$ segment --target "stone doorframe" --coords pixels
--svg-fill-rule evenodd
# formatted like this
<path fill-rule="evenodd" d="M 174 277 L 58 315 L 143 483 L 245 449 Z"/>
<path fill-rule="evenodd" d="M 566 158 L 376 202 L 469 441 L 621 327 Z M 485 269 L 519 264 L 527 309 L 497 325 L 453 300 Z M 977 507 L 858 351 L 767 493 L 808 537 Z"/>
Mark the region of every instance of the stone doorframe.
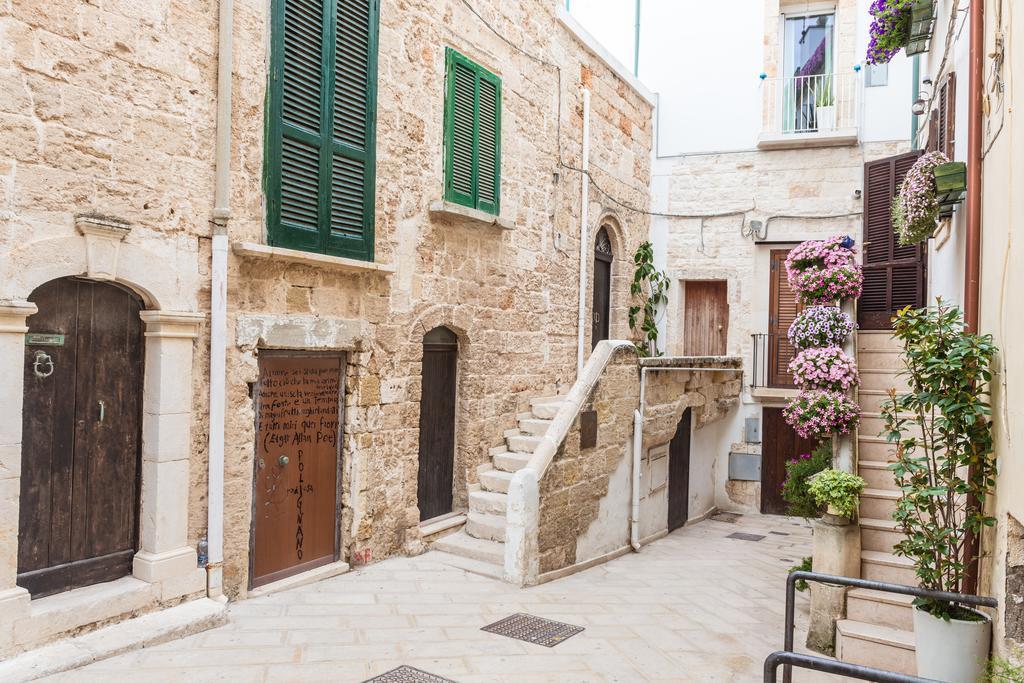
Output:
<path fill-rule="evenodd" d="M 57 277 L 78 276 L 100 281 L 116 281 L 141 295 L 148 309 L 139 313 L 144 325 L 145 350 L 141 455 L 141 498 L 139 520 L 139 549 L 133 560 L 133 577 L 153 586 L 149 594 L 157 603 L 205 590 L 205 572 L 197 567 L 197 552 L 188 542 L 189 473 L 193 403 L 192 375 L 194 344 L 206 315 L 188 310 L 163 310 L 155 291 L 173 292 L 166 284 L 179 283 L 174 270 L 139 247 L 124 250 L 148 256 L 143 264 L 134 261 L 124 269 L 151 273 L 139 284 L 118 276 L 117 255 L 129 230 L 128 226 L 78 219 L 78 235 L 30 243 L 12 253 L 9 263 L 27 256 L 30 263 L 56 250 L 74 256 L 68 259 L 43 259 L 47 267 L 22 273 L 6 281 L 8 292 L 14 288 L 18 298 L 0 299 L 0 375 L 8 380 L 0 385 L 0 491 L 0 653 L 39 644 L 21 639 L 16 622 L 33 619 L 29 591 L 16 585 L 21 481 L 23 382 L 26 321 L 38 308 L 26 299 L 36 287 Z M 71 591 L 47 598 L 55 599 L 75 593 Z M 61 264 L 71 272 L 56 272 Z"/>

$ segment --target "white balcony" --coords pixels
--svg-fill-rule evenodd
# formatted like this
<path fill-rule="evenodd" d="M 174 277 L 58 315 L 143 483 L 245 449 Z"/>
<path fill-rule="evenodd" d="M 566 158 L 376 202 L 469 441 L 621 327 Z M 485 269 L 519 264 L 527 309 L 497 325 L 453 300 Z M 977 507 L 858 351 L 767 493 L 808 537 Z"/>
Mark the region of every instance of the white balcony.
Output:
<path fill-rule="evenodd" d="M 860 102 L 861 82 L 859 73 L 838 75 L 814 75 L 764 79 L 762 84 L 764 100 L 764 126 L 758 141 L 758 147 L 764 149 L 777 149 L 822 146 L 856 145 L 859 139 Z"/>

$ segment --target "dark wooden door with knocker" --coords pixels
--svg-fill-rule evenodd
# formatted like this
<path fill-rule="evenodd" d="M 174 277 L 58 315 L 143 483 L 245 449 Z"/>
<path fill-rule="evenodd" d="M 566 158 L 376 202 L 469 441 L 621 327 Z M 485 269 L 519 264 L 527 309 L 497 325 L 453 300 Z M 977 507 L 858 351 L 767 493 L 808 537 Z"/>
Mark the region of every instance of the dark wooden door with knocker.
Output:
<path fill-rule="evenodd" d="M 136 295 L 116 285 L 67 278 L 49 282 L 36 289 L 29 298 L 39 309 L 29 318 L 25 349 L 22 465 L 19 517 L 17 584 L 39 597 L 130 575 L 137 544 L 138 491 L 143 357 L 142 302 Z"/>
<path fill-rule="evenodd" d="M 691 408 L 687 408 L 683 413 L 669 447 L 668 526 L 669 531 L 682 527 L 688 519 L 688 510 L 692 414 Z"/>
<path fill-rule="evenodd" d="M 596 346 L 598 342 L 609 339 L 610 333 L 610 315 L 611 277 L 613 258 L 611 244 L 607 229 L 603 226 L 598 232 L 595 244 L 593 272 L 592 319 L 592 348 Z"/>
<path fill-rule="evenodd" d="M 418 499 L 421 522 L 453 512 L 453 490 L 458 346 L 456 335 L 445 327 L 437 327 L 424 336 L 419 431 Z"/>
<path fill-rule="evenodd" d="M 259 378 L 256 396 L 257 429 L 250 583 L 254 588 L 332 562 L 339 558 L 339 476 L 344 356 L 265 352 L 259 358 Z"/>

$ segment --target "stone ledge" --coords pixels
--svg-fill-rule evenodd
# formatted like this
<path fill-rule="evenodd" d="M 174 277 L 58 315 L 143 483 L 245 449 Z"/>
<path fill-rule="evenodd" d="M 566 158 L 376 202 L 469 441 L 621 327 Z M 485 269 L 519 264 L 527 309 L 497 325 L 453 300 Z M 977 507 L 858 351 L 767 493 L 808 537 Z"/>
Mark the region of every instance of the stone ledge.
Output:
<path fill-rule="evenodd" d="M 759 387 L 751 389 L 751 397 L 756 400 L 773 400 L 794 398 L 801 392 L 797 389 L 764 387 Z"/>
<path fill-rule="evenodd" d="M 467 517 L 466 513 L 459 513 L 455 512 L 433 520 L 428 520 L 420 524 L 419 528 L 421 535 L 425 538 L 465 524 Z"/>
<path fill-rule="evenodd" d="M 822 147 L 851 146 L 858 144 L 859 140 L 859 128 L 853 127 L 822 133 L 815 132 L 803 133 L 763 133 L 758 136 L 757 148 L 763 150 L 800 149 Z"/>
<path fill-rule="evenodd" d="M 355 259 L 277 247 L 249 242 L 234 242 L 231 247 L 235 254 L 241 257 L 256 258 L 276 259 L 317 266 L 362 272 L 377 272 L 385 274 L 390 274 L 396 271 L 396 265 L 362 261 Z"/>
<path fill-rule="evenodd" d="M 512 220 L 483 211 L 463 206 L 443 200 L 435 200 L 430 203 L 429 212 L 432 217 L 440 217 L 457 220 L 469 220 L 475 222 L 498 227 L 505 230 L 513 230 L 515 226 Z"/>

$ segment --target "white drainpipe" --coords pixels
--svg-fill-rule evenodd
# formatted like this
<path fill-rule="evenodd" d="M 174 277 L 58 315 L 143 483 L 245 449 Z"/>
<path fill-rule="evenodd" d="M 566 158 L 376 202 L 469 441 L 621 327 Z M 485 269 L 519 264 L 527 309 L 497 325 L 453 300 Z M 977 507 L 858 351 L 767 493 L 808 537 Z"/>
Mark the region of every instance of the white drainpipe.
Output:
<path fill-rule="evenodd" d="M 224 482 L 224 446 L 226 355 L 228 221 L 230 217 L 231 105 L 232 85 L 232 56 L 233 0 L 221 0 L 219 8 L 218 69 L 216 128 L 215 206 L 213 212 L 214 227 L 212 240 L 209 405 L 209 424 L 207 522 L 208 559 L 207 568 L 207 593 L 209 597 L 223 599 L 223 518 Z"/>
<path fill-rule="evenodd" d="M 589 242 L 588 236 L 589 178 L 590 132 L 590 93 L 588 89 L 583 89 L 583 121 L 581 166 L 582 170 L 581 177 L 580 241 L 579 307 L 578 316 L 577 379 L 581 375 L 583 369 L 586 338 L 585 332 L 586 316 L 586 295 L 588 252 Z"/>

